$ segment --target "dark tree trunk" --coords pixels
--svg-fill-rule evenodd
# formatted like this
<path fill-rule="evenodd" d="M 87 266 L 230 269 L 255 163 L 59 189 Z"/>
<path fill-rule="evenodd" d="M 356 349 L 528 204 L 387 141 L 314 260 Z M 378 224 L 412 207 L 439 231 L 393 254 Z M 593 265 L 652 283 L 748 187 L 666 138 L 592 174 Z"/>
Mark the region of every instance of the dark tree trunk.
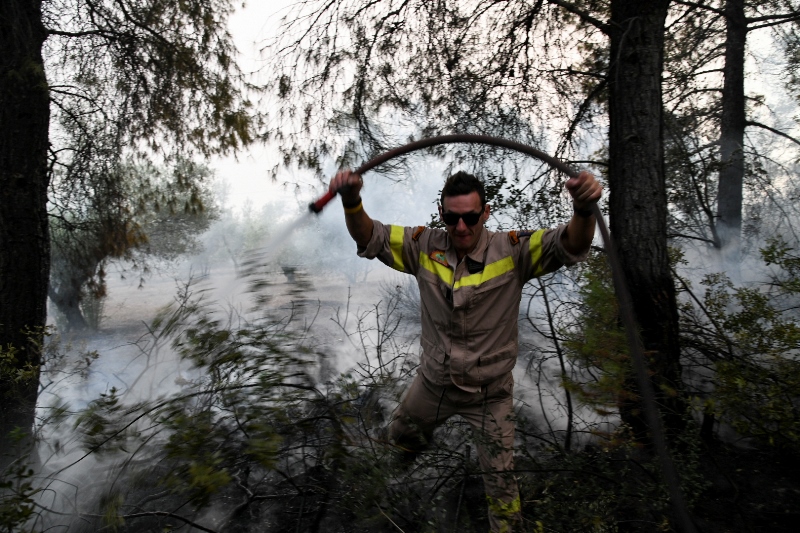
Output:
<path fill-rule="evenodd" d="M 39 350 L 46 318 L 46 300 L 48 292 L 49 246 L 47 207 L 48 172 L 47 167 L 49 115 L 49 95 L 41 49 L 47 35 L 41 19 L 41 0 L 1 0 L 0 8 L 0 350 L 17 350 L 13 365 L 17 370 L 32 365 L 33 372 L 23 381 L 13 380 L 7 371 L 0 378 L 0 447 L 4 446 L 9 431 L 18 426 L 27 433 L 32 429 L 38 385 Z"/>
<path fill-rule="evenodd" d="M 720 127 L 720 149 L 721 165 L 718 188 L 718 231 L 721 247 L 729 249 L 732 254 L 738 255 L 742 224 L 744 161 L 745 100 L 744 83 L 745 47 L 747 33 L 747 24 L 744 8 L 744 0 L 727 0 L 725 5 L 726 27 L 724 78 L 722 98 L 722 113 Z"/>
<path fill-rule="evenodd" d="M 51 287 L 50 292 L 50 298 L 52 302 L 63 315 L 67 322 L 67 328 L 71 331 L 76 331 L 88 328 L 88 325 L 83 315 L 80 304 L 82 300 L 81 289 L 81 284 L 76 284 L 64 283 L 58 287 L 57 291 Z"/>
<path fill-rule="evenodd" d="M 615 0 L 611 2 L 609 93 L 610 136 L 609 141 L 609 197 L 610 225 L 632 296 L 634 313 L 639 323 L 643 343 L 666 426 L 673 429 L 681 426 L 683 407 L 678 393 L 680 376 L 677 303 L 667 250 L 667 201 L 664 169 L 661 80 L 663 61 L 664 26 L 669 1 Z M 638 438 L 647 440 L 647 427 L 639 402 L 627 401 L 621 407 L 623 420 L 630 424 Z"/>

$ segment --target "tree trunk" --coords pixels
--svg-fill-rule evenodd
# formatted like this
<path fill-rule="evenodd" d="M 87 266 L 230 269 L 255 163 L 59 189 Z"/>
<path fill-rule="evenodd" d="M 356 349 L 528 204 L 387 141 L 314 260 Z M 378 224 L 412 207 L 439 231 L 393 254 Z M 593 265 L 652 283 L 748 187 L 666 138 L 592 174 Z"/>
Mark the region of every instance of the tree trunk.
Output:
<path fill-rule="evenodd" d="M 49 113 L 49 95 L 41 49 L 47 34 L 42 23 L 41 0 L 1 0 L 0 5 L 0 142 L 0 351 L 16 350 L 16 359 L 4 366 L 0 381 L 0 446 L 5 452 L 9 430 L 18 427 L 28 434 L 33 427 L 40 360 L 40 349 L 46 318 L 49 266 L 49 242 L 47 208 L 48 173 L 47 168 Z M 23 380 L 14 379 L 14 371 L 27 368 L 31 370 Z"/>
<path fill-rule="evenodd" d="M 661 83 L 664 35 L 668 1 L 615 0 L 611 2 L 609 93 L 609 197 L 610 225 L 632 296 L 634 312 L 639 324 L 643 343 L 666 426 L 673 429 L 681 427 L 683 407 L 679 394 L 680 370 L 678 335 L 678 317 L 675 291 L 669 263 L 667 244 L 667 206 L 663 146 L 663 117 Z M 639 402 L 627 402 L 620 407 L 623 420 L 631 426 L 639 439 L 647 441 L 647 426 Z"/>
<path fill-rule="evenodd" d="M 70 331 L 80 331 L 88 328 L 88 324 L 82 312 L 80 304 L 82 300 L 81 289 L 82 284 L 78 284 L 66 282 L 58 286 L 58 290 L 50 289 L 50 298 L 52 302 L 63 315 L 67 323 L 67 329 Z"/>
<path fill-rule="evenodd" d="M 720 239 L 720 247 L 729 251 L 728 255 L 735 259 L 738 255 L 741 233 L 742 217 L 744 163 L 745 98 L 744 85 L 745 46 L 747 34 L 747 24 L 744 8 L 744 0 L 727 0 L 725 5 L 726 27 L 724 78 L 722 98 L 722 113 L 720 127 L 720 150 L 721 164 L 718 187 L 718 232 Z"/>

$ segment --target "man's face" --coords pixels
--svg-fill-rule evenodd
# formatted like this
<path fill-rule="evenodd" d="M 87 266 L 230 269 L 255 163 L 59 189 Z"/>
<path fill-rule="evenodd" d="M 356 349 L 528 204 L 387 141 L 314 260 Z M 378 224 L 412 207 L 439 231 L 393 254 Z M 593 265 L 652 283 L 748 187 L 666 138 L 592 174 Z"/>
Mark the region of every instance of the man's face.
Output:
<path fill-rule="evenodd" d="M 483 225 L 489 216 L 490 209 L 488 204 L 482 207 L 478 193 L 474 191 L 466 195 L 446 196 L 443 201 L 443 205 L 439 207 L 440 216 L 445 223 L 447 231 L 453 243 L 459 259 L 474 249 L 483 231 Z M 454 218 L 454 215 L 467 215 L 469 214 L 478 215 L 475 223 L 469 226 L 462 216 L 454 224 L 447 224 L 454 221 L 445 219 Z"/>

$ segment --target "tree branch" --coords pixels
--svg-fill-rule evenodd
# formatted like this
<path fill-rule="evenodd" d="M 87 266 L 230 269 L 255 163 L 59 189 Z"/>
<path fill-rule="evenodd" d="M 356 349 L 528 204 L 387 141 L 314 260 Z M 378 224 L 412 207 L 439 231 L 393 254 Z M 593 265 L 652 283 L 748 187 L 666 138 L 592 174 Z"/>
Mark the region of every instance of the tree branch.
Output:
<path fill-rule="evenodd" d="M 577 15 L 583 22 L 586 22 L 594 26 L 608 36 L 610 32 L 610 25 L 592 16 L 586 11 L 569 2 L 562 0 L 548 0 L 548 3 L 558 6 L 573 14 Z"/>
<path fill-rule="evenodd" d="M 152 516 L 158 516 L 174 518 L 185 523 L 193 528 L 209 533 L 218 533 L 217 530 L 210 529 L 202 526 L 199 524 L 180 515 L 165 511 L 143 511 L 145 512 L 131 513 L 133 514 L 122 515 L 121 518 L 126 520 L 134 518 Z M 100 517 L 100 515 L 91 515 L 94 516 Z"/>
<path fill-rule="evenodd" d="M 783 24 L 789 22 L 800 20 L 800 13 L 794 13 L 791 17 L 783 18 L 779 20 L 774 20 L 771 22 L 763 24 L 750 27 L 749 26 L 747 30 L 748 32 L 756 30 L 774 26 Z"/>
<path fill-rule="evenodd" d="M 585 164 L 597 166 L 608 167 L 609 165 L 608 161 L 592 160 L 569 160 L 569 164 Z"/>
<path fill-rule="evenodd" d="M 754 121 L 746 121 L 745 126 L 752 126 L 761 128 L 771 132 L 777 135 L 785 138 L 795 143 L 796 144 L 800 145 L 800 140 L 797 139 L 783 132 L 771 127 L 761 123 Z"/>
<path fill-rule="evenodd" d="M 588 110 L 592 103 L 607 86 L 607 81 L 605 78 L 593 88 L 591 92 L 581 103 L 577 112 L 573 118 L 566 133 L 563 138 L 563 144 L 559 147 L 559 151 L 562 149 L 566 149 L 571 140 L 576 128 Z"/>
<path fill-rule="evenodd" d="M 768 22 L 773 23 L 769 25 L 773 25 L 775 23 L 787 22 L 800 19 L 800 12 L 792 12 L 788 13 L 771 15 L 767 15 L 759 17 L 747 18 L 746 19 L 748 25 L 753 23 Z M 764 27 L 763 25 L 758 27 Z"/>
<path fill-rule="evenodd" d="M 800 12 L 792 12 L 782 14 L 766 15 L 758 17 L 749 17 L 745 19 L 748 26 L 747 31 L 751 31 L 785 23 L 793 21 L 800 20 Z M 684 0 L 676 0 L 674 3 L 679 5 L 706 10 L 722 16 L 726 16 L 725 11 L 708 5 L 702 2 L 695 2 Z M 750 27 L 751 24 L 759 23 L 766 22 L 766 24 L 762 24 Z"/>
<path fill-rule="evenodd" d="M 685 239 L 698 241 L 710 244 L 716 247 L 716 243 L 711 239 L 705 237 L 695 236 L 690 235 L 681 233 L 670 233 L 667 235 L 668 239 L 679 238 L 683 238 Z"/>
<path fill-rule="evenodd" d="M 578 75 L 585 76 L 601 80 L 606 80 L 606 75 L 595 72 L 587 71 L 583 71 L 577 70 L 570 66 L 566 68 L 556 68 L 552 69 L 544 70 L 544 72 L 551 73 L 565 73 L 568 75 Z"/>
<path fill-rule="evenodd" d="M 688 7 L 701 9 L 712 12 L 716 14 L 724 16 L 725 14 L 724 10 L 718 9 L 706 4 L 702 2 L 694 2 L 682 0 L 677 0 L 673 2 L 678 5 L 682 5 Z"/>
<path fill-rule="evenodd" d="M 91 30 L 76 32 L 72 32 L 60 30 L 56 30 L 48 29 L 46 32 L 48 36 L 57 36 L 74 37 L 97 36 L 106 36 L 110 33 L 103 30 L 98 29 L 96 30 Z"/>

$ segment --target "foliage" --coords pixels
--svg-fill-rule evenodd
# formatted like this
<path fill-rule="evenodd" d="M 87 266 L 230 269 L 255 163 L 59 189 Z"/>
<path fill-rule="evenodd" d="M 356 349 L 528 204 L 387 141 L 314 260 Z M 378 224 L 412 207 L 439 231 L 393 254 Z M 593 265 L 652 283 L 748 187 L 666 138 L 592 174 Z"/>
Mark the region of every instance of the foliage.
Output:
<path fill-rule="evenodd" d="M 43 4 L 42 21 L 49 31 L 44 53 L 54 106 L 53 124 L 66 126 L 67 141 L 62 143 L 59 128 L 54 128 L 54 155 L 58 161 L 78 147 L 68 140 L 77 130 L 106 132 L 114 137 L 114 145 L 124 151 L 138 147 L 158 153 L 184 153 L 193 147 L 204 154 L 235 149 L 251 140 L 254 122 L 248 111 L 250 104 L 243 95 L 244 83 L 235 60 L 236 52 L 227 29 L 227 20 L 234 6 L 227 0 L 168 2 L 159 0 L 108 2 L 57 0 Z"/>
<path fill-rule="evenodd" d="M 66 317 L 70 328 L 85 327 L 84 316 L 79 312 L 88 310 L 96 328 L 101 318 L 102 303 L 106 295 L 106 267 L 111 260 L 131 261 L 135 269 L 146 271 L 153 261 L 174 259 L 183 254 L 197 251 L 199 244 L 197 238 L 218 214 L 210 192 L 210 172 L 206 167 L 187 161 L 179 161 L 171 169 L 160 169 L 146 163 L 124 163 L 116 157 L 106 160 L 100 155 L 87 161 L 77 161 L 54 180 L 51 207 L 51 224 L 52 252 L 50 297 Z"/>
<path fill-rule="evenodd" d="M 578 297 L 581 303 L 579 311 L 581 318 L 580 327 L 565 332 L 566 340 L 564 344 L 572 364 L 583 371 L 575 377 L 564 376 L 565 386 L 569 390 L 575 392 L 583 403 L 592 407 L 602 415 L 611 414 L 623 403 L 636 399 L 636 393 L 629 389 L 631 366 L 625 333 L 619 322 L 618 304 L 611 281 L 611 276 L 607 260 L 603 255 L 595 254 L 580 269 Z"/>
<path fill-rule="evenodd" d="M 45 327 L 50 263 L 47 194 L 55 170 L 70 166 L 96 138 L 105 151 L 119 154 L 119 160 L 148 154 L 158 160 L 233 151 L 252 141 L 258 120 L 254 118 L 246 92 L 258 88 L 247 87 L 235 62 L 235 50 L 226 23 L 234 4 L 228 0 L 191 0 L 176 2 L 157 0 L 61 0 L 45 1 L 14 0 L 2 2 L 2 23 L 0 91 L 4 104 L 0 160 L 3 166 L 0 178 L 4 192 L 0 206 L 0 247 L 3 283 L 0 287 L 0 345 L 14 344 L 18 350 L 26 350 L 21 329 Z M 29 399 L 24 426 L 33 427 L 36 385 L 32 385 L 25 395 Z M 0 411 L 0 441 L 15 422 L 7 419 L 7 409 Z M 25 357 L 34 360 L 35 352 Z"/>
<path fill-rule="evenodd" d="M 26 454 L 19 454 L 21 458 L 14 459 L 2 471 L 0 481 L 0 529 L 12 533 L 26 533 L 31 530 L 27 529 L 26 525 L 34 514 L 36 504 L 35 499 L 40 490 L 34 486 L 35 472 L 29 463 L 25 460 Z M 10 441 L 20 445 L 26 438 L 25 432 L 16 429 L 11 436 Z M 11 454 L 17 450 L 8 449 L 2 451 L 3 457 L 2 463 L 6 464 L 5 456 Z"/>
<path fill-rule="evenodd" d="M 4 434 L 0 434 L 0 472 L 2 472 L 10 465 L 19 464 L 30 451 L 33 441 L 30 431 L 33 425 L 33 419 L 27 416 L 34 407 L 36 395 L 39 389 L 40 365 L 42 354 L 46 352 L 41 340 L 52 331 L 48 328 L 35 328 L 22 331 L 21 335 L 24 340 L 23 349 L 12 344 L 0 345 L 0 412 L 3 416 Z M 10 474 L 19 481 L 23 471 L 15 473 Z M 16 484 L 17 489 L 24 490 Z"/>
<path fill-rule="evenodd" d="M 685 313 L 685 342 L 689 347 L 703 356 L 713 365 L 712 388 L 706 392 L 700 392 L 701 397 L 707 398 L 705 407 L 743 436 L 754 437 L 777 447 L 800 450 L 798 399 L 800 395 L 800 365 L 797 358 L 800 345 L 800 317 L 795 310 L 800 287 L 797 282 L 800 261 L 794 249 L 778 238 L 769 240 L 761 252 L 762 259 L 771 269 L 768 281 L 736 287 L 725 274 L 707 274 L 700 283 L 706 288 L 698 308 L 689 307 Z"/>
<path fill-rule="evenodd" d="M 546 531 L 578 531 L 597 532 L 638 531 L 670 531 L 669 496 L 656 461 L 642 452 L 628 433 L 621 429 L 617 433 L 595 440 L 580 453 L 566 454 L 528 442 L 521 448 L 524 459 L 518 460 L 518 469 L 531 472 L 522 478 L 522 490 L 526 497 L 525 515 L 533 518 Z M 701 464 L 702 447 L 694 428 L 678 437 L 679 444 L 673 454 L 682 478 L 682 490 L 692 506 L 697 505 L 710 485 L 703 475 Z M 638 528 L 630 525 L 639 523 Z"/>
<path fill-rule="evenodd" d="M 725 274 L 705 274 L 701 282 L 705 293 L 700 297 L 694 296 L 689 285 L 684 281 L 684 293 L 693 296 L 696 300 L 685 299 L 681 307 L 682 335 L 684 354 L 684 383 L 698 410 L 706 416 L 712 415 L 744 437 L 754 437 L 776 447 L 798 450 L 799 437 L 797 432 L 800 416 L 797 407 L 800 396 L 800 369 L 797 358 L 800 341 L 800 317 L 795 309 L 800 287 L 796 280 L 800 272 L 800 261 L 794 249 L 781 239 L 770 239 L 761 252 L 762 260 L 771 270 L 769 280 L 736 287 Z M 577 394 L 579 399 L 603 415 L 611 414 L 634 394 L 626 380 L 629 372 L 624 335 L 618 323 L 617 304 L 612 291 L 605 261 L 600 258 L 591 258 L 581 270 L 581 327 L 565 331 L 565 347 L 584 380 L 573 377 L 565 379 L 566 387 Z"/>
<path fill-rule="evenodd" d="M 412 465 L 398 462 L 382 430 L 416 362 L 411 352 L 416 327 L 404 328 L 415 303 L 411 291 L 384 285 L 379 303 L 365 308 L 341 308 L 335 317 L 336 340 L 317 338 L 313 329 L 300 325 L 320 312 L 308 302 L 279 308 L 262 305 L 252 314 L 218 307 L 197 284 L 184 288 L 174 304 L 151 324 L 151 334 L 139 346 L 150 362 L 159 393 L 137 402 L 133 391 L 107 390 L 80 413 L 78 427 L 85 456 L 79 462 L 90 462 L 93 480 L 79 489 L 78 514 L 93 527 L 125 531 L 160 530 L 187 525 L 208 530 L 387 532 L 391 531 L 486 530 L 485 499 L 469 426 L 455 417 L 437 431 L 434 445 Z M 576 417 L 576 434 L 584 435 L 580 445 L 567 454 L 559 444 L 558 432 L 546 427 L 526 402 L 519 402 L 516 470 L 521 483 L 526 531 L 624 531 L 633 523 L 652 530 L 668 527 L 668 496 L 655 461 L 634 443 L 624 427 L 603 432 L 585 415 Z M 673 454 L 680 470 L 684 492 L 692 503 L 702 502 L 708 488 L 696 428 L 690 421 L 684 434 L 677 436 Z M 353 367 L 340 373 L 331 363 L 335 352 L 356 362 Z M 46 510 L 36 511 L 43 527 L 56 525 Z M 171 347 L 181 354 L 182 361 L 162 360 Z M 262 287 L 274 292 L 277 283 Z"/>
<path fill-rule="evenodd" d="M 374 520 L 375 508 L 354 495 L 364 495 L 365 474 L 387 457 L 372 441 L 375 421 L 368 412 L 380 413 L 377 396 L 364 387 L 376 379 L 388 379 L 387 367 L 364 367 L 361 379 L 345 374 L 328 383 L 315 383 L 313 363 L 316 357 L 302 339 L 303 333 L 278 310 L 250 319 L 238 314 L 220 315 L 203 295 L 188 286 L 174 306 L 163 312 L 152 324 L 153 336 L 144 350 L 159 350 L 167 341 L 191 367 L 180 381 L 180 389 L 155 401 L 129 403 L 115 388 L 103 394 L 85 409 L 76 422 L 88 457 L 126 457 L 117 475 L 132 482 L 129 488 L 111 485 L 98 503 L 105 523 L 124 531 L 159 516 L 161 504 L 179 501 L 195 510 L 214 507 L 232 498 L 241 504 L 229 510 L 222 523 L 238 523 L 244 511 L 275 514 L 299 524 L 322 516 L 330 504 L 333 514 L 352 512 Z M 142 508 L 134 501 L 158 487 L 166 492 Z M 163 518 L 161 524 L 192 521 L 190 515 Z M 359 318 L 363 334 L 356 337 L 365 342 L 372 333 Z M 296 510 L 291 503 L 299 496 L 307 503 Z M 373 482 L 385 483 L 384 473 Z M 336 472 L 346 472 L 340 482 Z M 271 502 L 279 503 L 285 509 L 279 510 Z M 350 470 L 364 468 L 362 475 Z"/>
<path fill-rule="evenodd" d="M 70 329 L 87 326 L 81 310 L 85 302 L 102 305 L 105 289 L 105 264 L 112 259 L 137 259 L 146 265 L 145 253 L 171 259 L 195 246 L 193 234 L 204 230 L 214 213 L 207 187 L 208 169 L 190 161 L 193 150 L 206 155 L 234 150 L 251 141 L 255 122 L 243 93 L 245 84 L 234 60 L 235 52 L 225 25 L 232 6 L 226 1 L 169 3 L 156 0 L 144 2 L 47 2 L 42 16 L 49 33 L 44 55 L 52 99 L 49 210 L 53 247 L 50 296 L 67 319 Z M 172 159 L 171 170 L 157 168 L 150 160 Z"/>
<path fill-rule="evenodd" d="M 573 157 L 595 132 L 603 128 L 595 100 L 603 73 L 583 68 L 581 50 L 603 40 L 596 30 L 581 24 L 550 3 L 443 2 L 432 4 L 424 1 L 367 3 L 356 0 L 331 4 L 310 1 L 286 18 L 282 33 L 270 46 L 274 77 L 268 85 L 282 100 L 271 133 L 288 161 L 320 172 L 324 163 L 336 156 L 336 165 L 347 166 L 415 138 L 454 133 L 479 133 L 508 137 L 566 158 Z M 521 155 L 480 145 L 435 148 L 429 152 L 448 161 L 447 172 L 462 167 L 484 177 L 495 211 L 513 220 L 518 227 L 545 227 L 564 217 L 560 180 L 546 168 Z M 395 161 L 376 169 L 396 180 L 403 178 L 403 163 Z M 554 125 L 570 125 L 568 133 L 560 134 Z M 562 38 L 574 31 L 577 39 Z M 592 96 L 586 97 L 581 89 L 588 88 Z M 315 21 L 307 28 L 298 28 L 308 21 Z M 347 141 L 336 143 L 343 134 Z"/>
<path fill-rule="evenodd" d="M 29 360 L 21 358 L 20 351 L 11 345 L 7 347 L 0 347 L 0 375 L 6 387 L 2 391 L 1 397 L 3 402 L 13 402 L 18 396 L 22 390 L 38 379 L 39 373 L 39 368 Z"/>

